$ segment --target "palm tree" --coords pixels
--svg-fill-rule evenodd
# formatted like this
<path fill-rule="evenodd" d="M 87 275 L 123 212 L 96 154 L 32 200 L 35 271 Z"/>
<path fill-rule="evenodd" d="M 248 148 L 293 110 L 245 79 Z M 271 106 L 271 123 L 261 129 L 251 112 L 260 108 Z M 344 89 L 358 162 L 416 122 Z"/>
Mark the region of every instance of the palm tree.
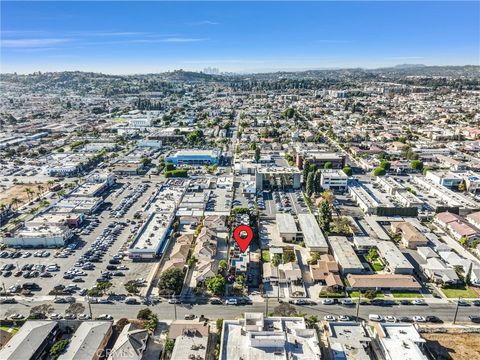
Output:
<path fill-rule="evenodd" d="M 30 188 L 27 188 L 24 190 L 27 196 L 28 200 L 29 202 L 31 198 L 31 196 L 33 192 Z"/>
<path fill-rule="evenodd" d="M 10 203 L 12 207 L 13 210 L 14 206 L 16 209 L 19 203 L 19 199 L 15 197 L 11 199 Z"/>
<path fill-rule="evenodd" d="M 38 195 L 41 195 L 43 191 L 44 188 L 42 184 L 39 184 L 37 185 Z"/>
<path fill-rule="evenodd" d="M 53 180 L 49 180 L 47 183 L 49 187 L 49 189 L 53 186 L 54 182 Z"/>

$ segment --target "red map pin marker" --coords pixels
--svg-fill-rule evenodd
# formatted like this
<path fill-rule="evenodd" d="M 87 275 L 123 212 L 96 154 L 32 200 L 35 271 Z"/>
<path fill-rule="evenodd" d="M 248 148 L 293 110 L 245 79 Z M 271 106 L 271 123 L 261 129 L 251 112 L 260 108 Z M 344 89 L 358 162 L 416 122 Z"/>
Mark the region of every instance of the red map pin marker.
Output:
<path fill-rule="evenodd" d="M 244 253 L 248 247 L 250 243 L 253 238 L 253 232 L 252 228 L 246 225 L 239 225 L 239 226 L 235 228 L 233 232 L 233 236 L 237 244 L 242 252 Z"/>

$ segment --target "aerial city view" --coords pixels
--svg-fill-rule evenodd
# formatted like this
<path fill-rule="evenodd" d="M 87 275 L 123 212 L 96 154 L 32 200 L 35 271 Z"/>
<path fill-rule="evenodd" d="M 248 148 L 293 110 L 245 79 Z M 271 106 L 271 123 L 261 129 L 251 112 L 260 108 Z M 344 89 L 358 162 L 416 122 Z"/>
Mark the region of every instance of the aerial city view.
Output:
<path fill-rule="evenodd" d="M 480 359 L 480 2 L 426 1 L 255 2 L 1 1 L 0 114 L 0 360 L 274 360 L 391 360 Z"/>

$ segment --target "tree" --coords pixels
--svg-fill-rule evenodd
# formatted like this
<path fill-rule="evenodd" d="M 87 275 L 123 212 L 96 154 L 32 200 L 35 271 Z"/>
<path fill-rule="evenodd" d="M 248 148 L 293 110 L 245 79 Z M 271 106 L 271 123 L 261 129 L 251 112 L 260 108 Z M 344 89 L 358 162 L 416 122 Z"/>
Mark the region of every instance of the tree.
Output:
<path fill-rule="evenodd" d="M 254 159 L 256 163 L 258 163 L 260 159 L 260 149 L 261 148 L 257 147 L 255 149 Z"/>
<path fill-rule="evenodd" d="M 137 315 L 137 319 L 142 320 L 148 320 L 153 313 L 149 308 L 145 308 L 140 310 L 139 311 Z"/>
<path fill-rule="evenodd" d="M 274 308 L 274 314 L 278 316 L 283 316 L 285 317 L 290 316 L 296 313 L 296 308 L 288 303 L 286 302 L 284 302 Z"/>
<path fill-rule="evenodd" d="M 54 343 L 54 344 L 50 349 L 49 354 L 52 358 L 53 359 L 57 359 L 64 350 L 68 345 L 70 340 L 66 339 L 65 340 L 61 340 Z"/>
<path fill-rule="evenodd" d="M 290 262 L 294 262 L 296 261 L 296 257 L 294 251 L 292 250 L 284 250 L 283 255 L 283 256 L 282 260 L 284 264 L 286 264 Z"/>
<path fill-rule="evenodd" d="M 279 254 L 274 254 L 273 258 L 272 259 L 272 264 L 276 267 L 278 267 L 280 262 L 280 258 Z"/>
<path fill-rule="evenodd" d="M 79 303 L 73 303 L 69 305 L 69 307 L 64 311 L 68 314 L 72 314 L 76 316 L 77 316 L 80 314 L 84 313 L 85 309 L 85 307 L 83 304 Z"/>
<path fill-rule="evenodd" d="M 419 160 L 412 160 L 410 164 L 412 169 L 416 171 L 421 171 L 423 168 L 423 162 Z"/>
<path fill-rule="evenodd" d="M 32 319 L 44 319 L 48 316 L 46 315 L 51 313 L 55 310 L 51 304 L 41 304 L 43 305 L 38 305 L 31 308 L 30 310 L 30 314 L 29 318 Z"/>
<path fill-rule="evenodd" d="M 129 320 L 126 318 L 120 318 L 117 322 L 115 326 L 118 333 L 120 333 L 127 324 L 129 324 Z"/>
<path fill-rule="evenodd" d="M 175 165 L 173 163 L 167 162 L 165 165 L 165 170 L 167 171 L 171 171 L 176 169 Z"/>
<path fill-rule="evenodd" d="M 458 184 L 458 191 L 463 192 L 464 192 L 466 188 L 465 183 L 463 180 Z"/>
<path fill-rule="evenodd" d="M 384 176 L 386 173 L 385 169 L 381 167 L 378 167 L 374 169 L 373 174 L 375 176 Z"/>
<path fill-rule="evenodd" d="M 341 170 L 348 176 L 352 176 L 353 172 L 351 167 L 345 167 Z"/>
<path fill-rule="evenodd" d="M 224 320 L 220 318 L 216 320 L 216 324 L 217 334 L 220 335 L 222 331 L 223 327 L 223 324 Z"/>
<path fill-rule="evenodd" d="M 228 265 L 226 261 L 222 259 L 222 260 L 219 261 L 219 271 L 223 273 L 226 269 L 227 269 Z"/>
<path fill-rule="evenodd" d="M 165 341 L 164 348 L 166 353 L 171 353 L 173 351 L 174 347 L 174 341 L 171 339 L 167 337 Z"/>
<path fill-rule="evenodd" d="M 207 280 L 207 290 L 216 295 L 223 295 L 225 288 L 225 278 L 221 275 L 215 275 L 217 276 L 211 278 Z"/>
<path fill-rule="evenodd" d="M 312 315 L 309 317 L 305 318 L 306 326 L 306 327 L 311 329 L 315 328 L 319 320 L 317 316 L 313 315 Z"/>
<path fill-rule="evenodd" d="M 303 164 L 303 181 L 306 183 L 309 171 L 310 171 L 310 164 L 308 160 L 305 160 Z"/>
<path fill-rule="evenodd" d="M 314 180 L 313 178 L 314 184 L 314 192 L 318 194 L 319 193 L 322 191 L 321 184 L 321 170 L 319 169 L 317 169 L 314 174 Z"/>
<path fill-rule="evenodd" d="M 319 214 L 319 223 L 322 230 L 327 233 L 330 232 L 330 224 L 332 220 L 332 216 L 331 209 L 329 203 L 325 200 L 323 200 L 320 205 Z"/>
<path fill-rule="evenodd" d="M 178 294 L 181 290 L 183 285 L 184 275 L 183 270 L 176 268 L 172 268 L 162 273 L 159 279 L 158 286 L 159 289 L 162 294 Z"/>
<path fill-rule="evenodd" d="M 372 262 L 377 260 L 379 256 L 378 253 L 377 249 L 372 247 L 372 248 L 369 249 L 367 256 L 366 256 L 368 260 Z"/>
<path fill-rule="evenodd" d="M 285 109 L 283 115 L 288 119 L 289 119 L 293 118 L 295 114 L 295 110 L 293 108 L 289 107 L 290 108 Z"/>
<path fill-rule="evenodd" d="M 324 165 L 324 169 L 332 169 L 333 167 L 332 163 L 330 162 L 326 162 Z"/>
<path fill-rule="evenodd" d="M 464 246 L 464 247 L 466 246 L 468 242 L 468 238 L 466 236 L 462 236 L 459 240 L 460 245 Z"/>
<path fill-rule="evenodd" d="M 376 299 L 375 298 L 377 294 L 375 290 L 367 290 L 365 293 L 365 297 L 370 300 Z"/>
<path fill-rule="evenodd" d="M 137 294 L 139 293 L 138 284 L 133 280 L 131 280 L 124 284 L 124 286 L 126 290 L 129 294 Z"/>
<path fill-rule="evenodd" d="M 425 176 L 429 170 L 433 169 L 432 168 L 428 166 L 425 166 L 423 169 L 422 174 Z"/>
<path fill-rule="evenodd" d="M 307 177 L 306 188 L 306 193 L 307 197 L 309 197 L 313 194 L 314 188 L 314 174 L 313 172 L 309 172 Z"/>
<path fill-rule="evenodd" d="M 388 161 L 384 160 L 380 162 L 379 167 L 380 167 L 386 170 L 387 171 L 389 171 L 391 167 L 391 163 Z"/>
<path fill-rule="evenodd" d="M 105 294 L 107 290 L 111 287 L 112 287 L 112 283 L 110 282 L 100 282 L 96 284 L 96 288 L 99 290 L 104 294 Z"/>
<path fill-rule="evenodd" d="M 196 257 L 193 255 L 189 258 L 188 262 L 188 266 L 191 270 L 194 267 L 197 261 Z"/>

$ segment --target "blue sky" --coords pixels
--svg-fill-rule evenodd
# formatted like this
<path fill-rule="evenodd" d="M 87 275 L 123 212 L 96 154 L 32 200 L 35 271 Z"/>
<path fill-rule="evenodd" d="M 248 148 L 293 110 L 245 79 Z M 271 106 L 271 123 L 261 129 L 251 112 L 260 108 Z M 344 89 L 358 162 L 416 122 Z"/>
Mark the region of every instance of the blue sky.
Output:
<path fill-rule="evenodd" d="M 1 1 L 1 71 L 25 73 L 36 71 L 80 70 L 119 74 L 157 72 L 176 69 L 199 70 L 209 66 L 225 71 L 250 72 L 348 67 L 363 67 L 372 68 L 407 63 L 421 63 L 429 65 L 451 65 L 480 64 L 480 2 L 361 2 L 129 2 L 125 1 L 95 2 L 60 1 L 50 2 Z"/>

